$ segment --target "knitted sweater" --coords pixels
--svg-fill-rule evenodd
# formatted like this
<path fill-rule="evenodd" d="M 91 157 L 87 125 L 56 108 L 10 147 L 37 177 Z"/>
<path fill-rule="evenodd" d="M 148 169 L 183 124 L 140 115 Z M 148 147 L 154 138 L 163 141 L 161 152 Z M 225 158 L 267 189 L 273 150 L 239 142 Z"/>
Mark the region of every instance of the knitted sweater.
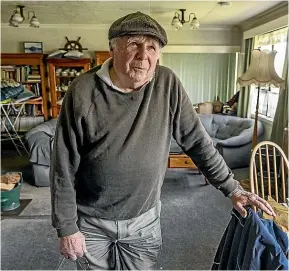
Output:
<path fill-rule="evenodd" d="M 53 226 L 57 229 L 59 236 L 66 236 L 77 232 L 77 212 L 81 212 L 90 216 L 112 220 L 123 220 L 132 218 L 140 215 L 156 205 L 160 198 L 161 189 L 166 169 L 171 137 L 172 135 L 185 153 L 190 156 L 212 185 L 223 192 L 225 197 L 236 188 L 237 184 L 231 172 L 218 152 L 213 146 L 211 139 L 202 125 L 180 81 L 170 69 L 162 66 L 157 66 L 154 76 L 150 82 L 143 86 L 140 90 L 126 93 L 117 90 L 98 77 L 94 69 L 80 76 L 74 80 L 64 99 L 59 117 L 56 131 L 52 161 L 51 173 L 52 215 Z"/>

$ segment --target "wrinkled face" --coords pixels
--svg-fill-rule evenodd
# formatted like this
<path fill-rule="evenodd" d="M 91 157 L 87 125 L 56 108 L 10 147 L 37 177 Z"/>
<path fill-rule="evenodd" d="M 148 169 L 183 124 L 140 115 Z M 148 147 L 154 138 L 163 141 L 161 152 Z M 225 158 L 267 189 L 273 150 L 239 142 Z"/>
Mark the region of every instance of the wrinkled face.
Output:
<path fill-rule="evenodd" d="M 152 77 L 155 70 L 156 65 L 160 55 L 160 48 L 159 41 L 149 36 L 125 36 L 117 39 L 113 49 L 111 50 L 111 54 L 113 58 L 114 64 L 114 68 L 117 74 L 122 77 L 123 80 L 129 80 L 129 82 L 140 85 L 145 83 Z"/>

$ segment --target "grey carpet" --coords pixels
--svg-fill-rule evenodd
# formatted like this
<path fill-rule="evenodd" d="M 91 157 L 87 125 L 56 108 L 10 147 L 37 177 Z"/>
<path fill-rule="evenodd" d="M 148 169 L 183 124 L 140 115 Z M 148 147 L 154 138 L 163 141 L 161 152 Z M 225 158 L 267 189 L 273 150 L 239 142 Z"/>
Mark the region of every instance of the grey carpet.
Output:
<path fill-rule="evenodd" d="M 204 176 L 187 173 L 186 174 L 171 170 L 167 172 L 165 181 L 162 191 L 162 218 L 163 250 L 159 262 L 159 268 L 167 270 L 199 270 L 211 268 L 214 256 L 221 237 L 230 218 L 231 202 L 213 187 L 204 185 Z"/>
<path fill-rule="evenodd" d="M 221 193 L 211 186 L 204 185 L 204 178 L 200 175 L 193 174 L 189 171 L 168 170 L 162 190 L 162 215 L 161 219 L 163 239 L 163 249 L 156 269 L 173 270 L 180 270 L 209 269 L 211 265 L 220 239 L 230 218 L 231 203 Z M 50 214 L 50 199 L 49 188 L 37 188 L 26 183 L 20 196 L 26 198 L 32 198 L 32 200 L 19 216 L 14 218 L 2 218 L 1 232 L 2 236 L 1 270 L 55 270 L 61 258 L 58 252 L 58 242 L 55 230 L 51 227 Z M 61 267 L 62 271 L 75 269 L 75 263 L 66 260 Z"/>
<path fill-rule="evenodd" d="M 194 174 L 189 170 L 168 170 L 166 176 L 162 190 L 162 214 L 161 218 L 163 241 L 163 249 L 156 269 L 171 270 L 180 270 L 209 269 L 211 265 L 220 239 L 230 218 L 231 203 L 221 193 L 211 186 L 204 185 L 204 177 Z M 2 217 L 1 226 L 1 270 L 55 270 L 62 257 L 59 254 L 58 240 L 55 230 L 51 227 L 50 212 L 50 191 L 48 187 L 40 188 L 33 186 L 33 175 L 27 156 L 20 156 L 8 146 L 7 151 L 2 144 L 1 156 L 2 154 L 1 169 L 2 173 L 9 171 L 22 171 L 24 180 L 21 190 L 21 199 L 32 199 L 17 217 Z M 238 169 L 233 171 L 237 180 L 248 179 L 248 169 Z M 60 270 L 75 270 L 75 263 L 67 260 L 61 266 Z"/>

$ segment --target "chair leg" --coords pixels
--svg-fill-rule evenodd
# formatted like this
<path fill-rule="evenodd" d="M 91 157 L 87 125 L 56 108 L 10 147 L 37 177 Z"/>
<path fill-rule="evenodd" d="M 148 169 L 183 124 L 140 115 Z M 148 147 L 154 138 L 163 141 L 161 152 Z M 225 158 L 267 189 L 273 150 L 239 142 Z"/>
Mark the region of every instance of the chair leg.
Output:
<path fill-rule="evenodd" d="M 207 179 L 206 177 L 205 180 L 205 184 L 208 185 L 210 184 L 208 180 Z"/>

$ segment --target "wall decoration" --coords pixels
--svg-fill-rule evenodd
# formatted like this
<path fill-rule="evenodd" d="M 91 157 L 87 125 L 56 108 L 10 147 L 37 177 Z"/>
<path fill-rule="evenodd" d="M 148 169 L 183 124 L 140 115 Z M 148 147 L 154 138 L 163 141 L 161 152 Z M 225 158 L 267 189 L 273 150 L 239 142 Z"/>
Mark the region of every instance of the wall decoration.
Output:
<path fill-rule="evenodd" d="M 64 47 L 65 48 L 59 48 L 60 50 L 73 51 L 77 51 L 82 52 L 84 50 L 88 50 L 88 48 L 83 48 L 79 41 L 82 38 L 80 37 L 76 40 L 70 40 L 66 37 L 65 37 L 67 41 L 67 42 Z"/>
<path fill-rule="evenodd" d="M 43 47 L 42 42 L 24 42 L 24 52 L 27 53 L 43 53 Z"/>

